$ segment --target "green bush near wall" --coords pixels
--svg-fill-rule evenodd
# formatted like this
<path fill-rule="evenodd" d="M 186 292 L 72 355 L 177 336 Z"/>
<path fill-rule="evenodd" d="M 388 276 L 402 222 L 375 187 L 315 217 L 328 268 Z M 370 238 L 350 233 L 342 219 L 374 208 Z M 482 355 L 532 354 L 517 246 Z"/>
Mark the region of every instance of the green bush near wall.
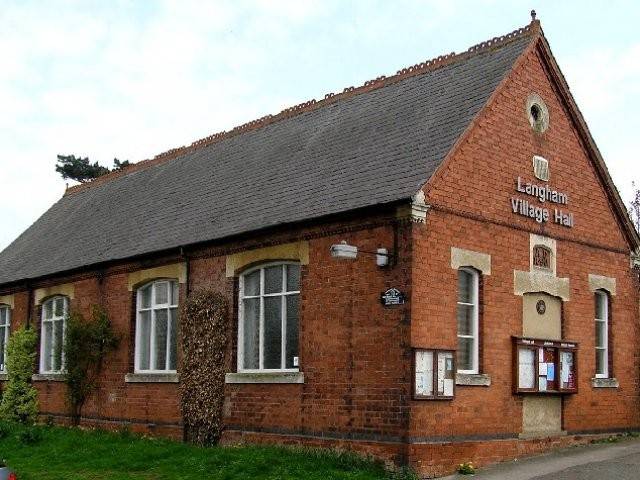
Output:
<path fill-rule="evenodd" d="M 37 335 L 33 329 L 23 327 L 17 330 L 11 335 L 7 347 L 7 358 L 6 365 L 8 380 L 5 386 L 0 404 L 0 419 L 23 423 L 33 423 L 37 420 L 38 409 L 37 392 L 31 383 L 35 365 L 37 341 Z"/>

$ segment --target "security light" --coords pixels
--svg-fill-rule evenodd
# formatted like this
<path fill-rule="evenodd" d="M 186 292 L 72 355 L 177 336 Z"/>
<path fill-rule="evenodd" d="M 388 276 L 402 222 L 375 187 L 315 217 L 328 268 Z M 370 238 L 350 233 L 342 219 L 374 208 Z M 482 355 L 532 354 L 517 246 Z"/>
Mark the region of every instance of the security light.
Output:
<path fill-rule="evenodd" d="M 331 256 L 335 258 L 348 259 L 356 259 L 358 253 L 358 249 L 356 246 L 348 245 L 345 240 L 339 244 L 335 244 L 330 247 Z"/>
<path fill-rule="evenodd" d="M 376 258 L 376 262 L 377 266 L 382 267 L 387 266 L 389 263 L 389 256 L 388 252 L 386 248 L 379 248 L 377 249 Z"/>

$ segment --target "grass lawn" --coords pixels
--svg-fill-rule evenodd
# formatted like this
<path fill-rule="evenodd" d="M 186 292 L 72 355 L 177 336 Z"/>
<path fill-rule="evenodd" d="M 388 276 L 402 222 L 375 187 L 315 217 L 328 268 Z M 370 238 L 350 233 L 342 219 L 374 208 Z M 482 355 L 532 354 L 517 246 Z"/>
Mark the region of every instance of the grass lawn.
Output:
<path fill-rule="evenodd" d="M 409 473 L 390 474 L 378 463 L 352 455 L 319 450 L 253 446 L 201 448 L 163 439 L 144 438 L 132 435 L 57 427 L 38 426 L 30 429 L 12 424 L 0 424 L 0 458 L 18 473 L 19 480 L 51 479 L 62 480 L 137 479 L 157 480 L 164 479 L 223 479 L 227 480 L 244 479 L 316 479 L 320 480 L 339 479 L 362 480 L 395 478 L 399 480 L 413 478 Z"/>

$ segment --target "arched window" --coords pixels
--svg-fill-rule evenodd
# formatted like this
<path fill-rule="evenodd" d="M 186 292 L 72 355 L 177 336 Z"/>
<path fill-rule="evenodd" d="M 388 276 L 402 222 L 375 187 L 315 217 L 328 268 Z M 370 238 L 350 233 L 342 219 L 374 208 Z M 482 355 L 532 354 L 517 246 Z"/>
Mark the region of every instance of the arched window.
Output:
<path fill-rule="evenodd" d="M 42 305 L 41 330 L 40 372 L 44 374 L 51 373 L 61 373 L 64 369 L 64 357 L 63 346 L 67 315 L 68 313 L 68 298 L 64 296 L 55 296 L 45 301 Z"/>
<path fill-rule="evenodd" d="M 465 267 L 458 270 L 457 327 L 458 344 L 457 361 L 457 366 L 458 372 L 464 373 L 475 374 L 479 372 L 479 278 L 478 271 Z"/>
<path fill-rule="evenodd" d="M 240 278 L 238 357 L 238 371 L 274 370 L 278 371 L 289 370 L 298 371 L 298 347 L 300 272 L 300 265 L 293 263 L 278 263 L 264 265 L 247 271 Z"/>
<path fill-rule="evenodd" d="M 596 367 L 596 378 L 609 378 L 609 372 L 609 293 L 603 290 L 599 290 L 595 292 L 595 345 Z"/>
<path fill-rule="evenodd" d="M 136 333 L 135 366 L 136 372 L 175 372 L 177 367 L 177 332 L 178 282 L 174 280 L 158 280 L 147 284 L 137 290 L 136 311 Z"/>
<path fill-rule="evenodd" d="M 6 350 L 9 337 L 10 333 L 11 310 L 8 305 L 0 305 L 0 372 L 6 372 Z"/>

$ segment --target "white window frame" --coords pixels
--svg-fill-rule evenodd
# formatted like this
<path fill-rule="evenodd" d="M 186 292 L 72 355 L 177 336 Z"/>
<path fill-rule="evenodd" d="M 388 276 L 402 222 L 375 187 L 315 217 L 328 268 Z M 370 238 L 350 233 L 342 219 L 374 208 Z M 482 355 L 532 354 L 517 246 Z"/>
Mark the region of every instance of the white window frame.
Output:
<path fill-rule="evenodd" d="M 42 374 L 57 374 L 64 373 L 65 369 L 64 340 L 66 333 L 66 323 L 69 307 L 69 298 L 61 295 L 57 295 L 47 299 L 41 304 L 40 345 L 40 359 L 39 372 Z M 59 347 L 62 349 L 61 354 L 61 364 L 59 370 L 45 370 L 45 347 L 47 339 L 46 334 L 45 323 L 53 323 L 52 332 L 55 332 L 55 322 L 62 322 L 62 339 L 63 345 Z M 55 315 L 55 302 L 60 299 L 63 299 L 63 311 L 62 316 Z M 51 342 L 51 348 L 50 353 L 51 365 L 53 365 L 53 357 L 58 346 L 54 344 L 55 336 L 53 336 Z M 52 303 L 51 310 L 52 314 L 51 318 L 45 319 L 46 309 L 46 304 Z"/>
<path fill-rule="evenodd" d="M 282 324 L 281 353 L 281 365 L 286 366 L 286 304 L 285 297 L 292 295 L 298 295 L 300 300 L 300 288 L 296 291 L 286 291 L 287 268 L 283 268 L 283 292 L 264 294 L 265 278 L 264 269 L 275 266 L 284 266 L 291 265 L 300 266 L 299 262 L 292 262 L 280 261 L 261 264 L 245 271 L 240 275 L 239 284 L 237 359 L 237 369 L 239 373 L 289 372 L 299 372 L 299 367 L 290 368 L 268 369 L 263 368 L 264 362 L 264 298 L 280 296 L 284 299 L 281 302 L 281 320 Z M 244 299 L 249 298 L 260 298 L 259 331 L 259 369 L 247 369 L 243 368 L 244 362 Z M 258 270 L 260 271 L 260 292 L 258 295 L 244 296 L 244 287 L 245 277 Z M 300 332 L 300 304 L 299 302 L 298 323 L 298 332 Z"/>
<path fill-rule="evenodd" d="M 166 374 L 177 373 L 177 369 L 161 369 L 155 368 L 156 326 L 156 311 L 166 309 L 167 311 L 167 336 L 165 348 L 165 366 L 169 361 L 169 356 L 171 341 L 171 335 L 177 335 L 177 332 L 172 332 L 171 328 L 170 313 L 170 309 L 175 309 L 177 314 L 179 306 L 179 298 L 175 303 L 171 303 L 173 284 L 177 284 L 179 292 L 179 285 L 177 279 L 156 279 L 138 287 L 136 294 L 136 327 L 135 344 L 134 367 L 134 373 L 157 374 Z M 141 349 L 140 351 L 141 337 L 140 318 L 143 311 L 150 311 L 150 335 L 149 358 L 149 369 L 144 369 L 140 368 L 140 363 Z M 167 296 L 168 302 L 163 304 L 156 304 L 156 285 L 167 284 Z M 149 308 L 142 308 L 142 291 L 148 287 L 151 287 L 151 300 Z M 176 366 L 178 360 L 176 356 Z"/>
<path fill-rule="evenodd" d="M 597 290 L 595 293 L 595 315 L 594 315 L 596 326 L 600 323 L 604 324 L 604 335 L 603 340 L 604 346 L 599 346 L 595 343 L 596 365 L 596 371 L 595 378 L 609 378 L 609 295 L 607 291 L 601 290 Z M 603 373 L 597 373 L 597 356 L 599 351 L 604 351 L 604 356 Z M 598 307 L 597 303 L 599 300 L 604 302 L 604 318 L 598 318 Z M 597 334 L 593 341 L 597 341 Z"/>
<path fill-rule="evenodd" d="M 11 319 L 11 306 L 4 304 L 0 304 L 0 309 L 5 311 L 5 324 L 0 324 L 0 328 L 4 328 L 4 353 L 3 357 L 4 359 L 4 363 L 0 364 L 0 373 L 6 373 L 6 366 L 7 344 L 9 340 L 10 333 Z"/>
<path fill-rule="evenodd" d="M 458 301 L 459 296 L 459 292 L 456 292 L 456 331 L 458 342 L 459 349 L 459 338 L 469 338 L 473 339 L 472 359 L 472 369 L 467 370 L 459 369 L 456 372 L 464 374 L 479 374 L 479 286 L 479 272 L 473 268 L 467 267 L 462 267 L 458 269 L 458 278 L 461 271 L 468 273 L 472 276 L 472 294 L 471 296 L 472 302 L 467 303 Z M 457 330 L 457 311 L 458 305 L 473 306 L 472 327 L 473 331 L 471 335 L 461 335 Z"/>

